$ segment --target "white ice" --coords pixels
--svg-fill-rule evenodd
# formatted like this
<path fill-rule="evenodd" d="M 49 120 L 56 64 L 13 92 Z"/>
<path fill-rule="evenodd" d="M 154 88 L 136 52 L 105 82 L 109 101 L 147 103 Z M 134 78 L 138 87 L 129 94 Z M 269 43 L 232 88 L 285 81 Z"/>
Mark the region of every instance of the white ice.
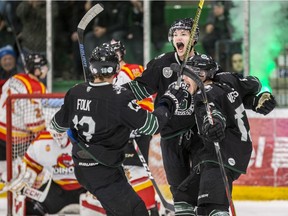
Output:
<path fill-rule="evenodd" d="M 288 201 L 234 201 L 237 216 L 288 216 Z M 0 200 L 0 216 L 6 216 L 7 214 L 7 204 L 6 199 L 2 198 Z"/>

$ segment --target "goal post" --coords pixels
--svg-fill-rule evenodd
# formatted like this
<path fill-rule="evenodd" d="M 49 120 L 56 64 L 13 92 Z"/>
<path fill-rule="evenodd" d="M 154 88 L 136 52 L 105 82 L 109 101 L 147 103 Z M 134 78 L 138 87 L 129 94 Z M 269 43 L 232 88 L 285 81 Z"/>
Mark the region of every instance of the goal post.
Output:
<path fill-rule="evenodd" d="M 7 181 L 10 181 L 13 177 L 13 160 L 17 159 L 17 157 L 23 157 L 29 145 L 33 139 L 37 134 L 45 129 L 45 127 L 49 122 L 56 111 L 59 110 L 62 104 L 60 101 L 64 98 L 65 93 L 50 93 L 46 94 L 13 94 L 8 97 L 6 103 L 6 150 L 7 172 Z M 35 128 L 33 124 L 32 115 L 36 114 L 42 125 L 36 129 L 29 132 L 29 136 L 27 136 L 27 131 L 25 131 L 19 126 L 23 125 L 26 120 L 31 122 L 30 124 L 31 128 Z M 8 216 L 12 215 L 13 196 L 11 192 L 7 192 L 7 214 Z M 37 104 L 37 106 L 28 106 L 28 102 L 33 104 Z M 18 133 L 14 132 L 15 128 L 21 132 Z M 17 105 L 21 106 L 20 110 Z"/>

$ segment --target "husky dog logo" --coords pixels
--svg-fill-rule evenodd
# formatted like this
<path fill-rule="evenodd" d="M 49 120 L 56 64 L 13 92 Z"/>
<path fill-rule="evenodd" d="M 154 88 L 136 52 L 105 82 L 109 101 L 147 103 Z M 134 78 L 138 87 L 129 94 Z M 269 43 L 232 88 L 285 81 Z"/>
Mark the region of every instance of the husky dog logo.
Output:
<path fill-rule="evenodd" d="M 170 68 L 171 67 L 164 67 L 162 71 L 164 77 L 166 78 L 170 78 L 172 76 L 173 72 Z"/>

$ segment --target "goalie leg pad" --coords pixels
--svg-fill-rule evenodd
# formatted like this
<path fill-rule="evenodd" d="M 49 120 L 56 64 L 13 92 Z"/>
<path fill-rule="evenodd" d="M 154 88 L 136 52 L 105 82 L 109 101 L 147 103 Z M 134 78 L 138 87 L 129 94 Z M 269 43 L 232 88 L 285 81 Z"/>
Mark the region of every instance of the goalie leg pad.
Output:
<path fill-rule="evenodd" d="M 14 216 L 24 216 L 26 215 L 25 212 L 26 211 L 25 206 L 25 200 L 26 196 L 14 193 L 14 195 L 12 207 L 12 211 Z"/>
<path fill-rule="evenodd" d="M 89 216 L 93 215 L 98 216 L 105 216 L 106 214 L 106 212 L 97 198 L 90 193 L 88 192 L 84 194 L 81 194 L 80 197 L 80 215 L 83 216 Z"/>

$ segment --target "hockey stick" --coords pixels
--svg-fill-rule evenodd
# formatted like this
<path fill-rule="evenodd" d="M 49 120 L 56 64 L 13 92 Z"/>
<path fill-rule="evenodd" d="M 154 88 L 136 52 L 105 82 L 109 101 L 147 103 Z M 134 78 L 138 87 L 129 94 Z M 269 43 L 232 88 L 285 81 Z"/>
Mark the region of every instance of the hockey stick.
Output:
<path fill-rule="evenodd" d="M 10 191 L 13 193 L 21 193 L 21 182 L 23 182 L 23 184 L 26 184 L 26 186 L 24 186 L 22 193 L 26 196 L 30 198 L 43 203 L 46 198 L 50 189 L 51 184 L 52 180 L 52 176 L 50 172 L 48 175 L 49 179 L 44 191 L 41 191 L 36 189 L 29 186 L 27 186 L 27 183 L 24 182 L 26 177 L 24 172 L 23 174 L 20 174 L 16 179 L 12 180 L 9 182 L 7 182 L 0 192 L 0 194 Z M 30 177 L 29 175 L 28 178 Z M 20 191 L 19 189 L 20 187 Z"/>
<path fill-rule="evenodd" d="M 89 72 L 86 57 L 84 46 L 84 32 L 87 26 L 93 18 L 94 18 L 105 9 L 103 7 L 101 4 L 97 4 L 91 8 L 84 16 L 79 23 L 77 27 L 78 40 L 80 52 L 81 59 L 83 70 L 85 83 L 87 80 L 87 76 Z"/>
<path fill-rule="evenodd" d="M 192 27 L 191 32 L 188 43 L 186 50 L 185 49 L 184 59 L 181 65 L 181 69 L 177 75 L 178 77 L 176 87 L 176 89 L 179 89 L 181 81 L 181 77 L 184 67 L 186 66 L 187 60 L 189 56 L 190 50 L 191 52 L 192 42 L 193 40 L 195 35 L 199 20 L 202 10 L 202 8 L 204 4 L 204 0 L 200 0 L 195 16 Z"/>
<path fill-rule="evenodd" d="M 24 187 L 23 191 L 23 195 L 24 195 L 30 198 L 40 202 L 44 202 L 44 201 L 46 198 L 49 192 L 52 180 L 52 176 L 51 176 L 44 190 L 45 191 L 41 191 L 34 188 L 28 187 Z"/>
<path fill-rule="evenodd" d="M 220 150 L 220 146 L 218 142 L 214 142 L 214 145 L 216 153 L 220 168 L 221 175 L 224 183 L 226 195 L 229 202 L 229 205 L 231 210 L 232 216 L 236 216 L 236 213 L 234 205 L 231 194 L 230 187 L 228 182 L 228 178 L 225 170 L 223 161 L 222 156 Z M 198 75 L 192 72 L 192 73 L 188 71 L 189 70 L 185 68 L 183 72 L 183 74 L 187 76 L 193 80 L 200 89 L 206 111 L 210 125 L 214 125 L 212 115 L 206 93 L 204 84 Z M 174 63 L 169 67 L 174 71 L 178 71 L 180 66 L 178 64 Z"/>
<path fill-rule="evenodd" d="M 145 159 L 135 139 L 133 139 L 133 144 L 136 151 L 141 162 L 142 162 L 143 166 L 145 169 L 148 175 L 148 176 L 152 183 L 162 203 L 166 210 L 166 213 L 173 212 L 174 212 L 174 208 L 173 204 L 170 203 L 166 201 L 166 200 L 162 194 L 153 176 Z"/>

